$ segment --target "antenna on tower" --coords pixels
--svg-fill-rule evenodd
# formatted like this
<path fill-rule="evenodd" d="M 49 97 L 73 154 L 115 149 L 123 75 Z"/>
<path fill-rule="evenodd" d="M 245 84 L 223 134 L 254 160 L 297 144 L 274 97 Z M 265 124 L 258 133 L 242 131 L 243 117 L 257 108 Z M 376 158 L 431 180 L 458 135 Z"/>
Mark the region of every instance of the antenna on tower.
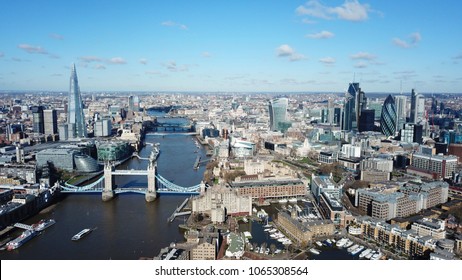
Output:
<path fill-rule="evenodd" d="M 402 80 L 400 80 L 400 93 L 402 96 Z"/>
<path fill-rule="evenodd" d="M 354 73 L 353 82 L 355 82 L 355 71 Z"/>

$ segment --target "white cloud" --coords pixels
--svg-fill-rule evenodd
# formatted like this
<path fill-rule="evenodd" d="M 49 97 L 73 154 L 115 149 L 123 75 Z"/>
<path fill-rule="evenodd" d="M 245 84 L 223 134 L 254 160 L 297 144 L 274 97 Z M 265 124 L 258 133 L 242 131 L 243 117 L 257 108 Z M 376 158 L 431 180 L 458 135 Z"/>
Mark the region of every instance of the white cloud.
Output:
<path fill-rule="evenodd" d="M 364 21 L 368 19 L 368 13 L 372 11 L 368 4 L 362 4 L 355 0 L 346 0 L 342 5 L 338 6 L 331 7 L 323 5 L 320 1 L 316 0 L 310 0 L 305 4 L 298 7 L 295 11 L 300 15 L 304 15 L 312 17 L 330 20 L 336 18 L 343 20 L 352 21 Z"/>
<path fill-rule="evenodd" d="M 326 65 L 331 65 L 335 64 L 336 61 L 335 58 L 329 57 L 326 57 L 319 59 L 319 63 L 320 62 Z"/>
<path fill-rule="evenodd" d="M 293 48 L 286 44 L 284 44 L 275 49 L 278 57 L 288 57 L 290 61 L 298 61 L 306 59 L 307 58 L 303 55 L 296 52 Z"/>
<path fill-rule="evenodd" d="M 408 35 L 408 41 L 400 39 L 401 38 L 393 38 L 392 42 L 397 46 L 403 48 L 409 48 L 416 47 L 418 44 L 422 39 L 422 37 L 420 33 L 419 32 L 415 32 Z"/>
<path fill-rule="evenodd" d="M 19 43 L 18 48 L 22 49 L 27 52 L 33 54 L 48 54 L 48 52 L 40 46 L 34 46 L 27 44 L 20 44 Z"/>
<path fill-rule="evenodd" d="M 148 61 L 146 58 L 142 58 L 139 60 L 139 64 L 140 62 L 141 64 L 145 65 L 149 62 Z"/>
<path fill-rule="evenodd" d="M 186 25 L 172 21 L 168 20 L 170 21 L 165 21 L 161 23 L 162 26 L 173 27 L 177 27 L 183 30 L 187 30 L 189 28 Z"/>
<path fill-rule="evenodd" d="M 162 66 L 166 68 L 168 70 L 172 72 L 185 72 L 189 71 L 189 65 L 179 65 L 175 62 L 177 61 L 170 61 L 162 63 Z"/>
<path fill-rule="evenodd" d="M 310 34 L 306 35 L 306 37 L 314 39 L 326 39 L 334 37 L 334 34 L 331 32 L 323 30 L 324 31 L 322 31 L 318 33 Z"/>
<path fill-rule="evenodd" d="M 101 64 L 98 64 L 94 66 L 94 69 L 101 70 L 103 70 L 107 68 L 105 66 Z"/>
<path fill-rule="evenodd" d="M 358 1 L 354 0 L 352 1 L 347 1 L 341 6 L 331 8 L 332 13 L 336 14 L 338 18 L 350 21 L 363 21 L 368 19 L 368 12 L 370 8 L 368 4 L 360 4 Z"/>
<path fill-rule="evenodd" d="M 359 62 L 353 66 L 356 68 L 365 68 L 367 67 L 367 63 L 366 63 L 362 61 Z"/>
<path fill-rule="evenodd" d="M 62 35 L 54 33 L 52 33 L 48 36 L 51 38 L 58 40 L 63 40 L 64 38 Z"/>
<path fill-rule="evenodd" d="M 208 52 L 204 52 L 200 55 L 203 57 L 207 58 L 211 57 L 211 54 Z"/>
<path fill-rule="evenodd" d="M 110 59 L 109 58 L 108 63 L 113 64 L 126 64 L 127 62 L 121 57 L 115 57 Z"/>
<path fill-rule="evenodd" d="M 376 59 L 376 55 L 371 54 L 366 52 L 360 52 L 358 53 L 350 56 L 350 57 L 355 60 L 366 60 L 371 61 Z"/>
<path fill-rule="evenodd" d="M 95 62 L 101 62 L 105 59 L 99 58 L 101 57 L 91 56 L 83 56 L 78 59 L 82 62 L 88 63 Z"/>

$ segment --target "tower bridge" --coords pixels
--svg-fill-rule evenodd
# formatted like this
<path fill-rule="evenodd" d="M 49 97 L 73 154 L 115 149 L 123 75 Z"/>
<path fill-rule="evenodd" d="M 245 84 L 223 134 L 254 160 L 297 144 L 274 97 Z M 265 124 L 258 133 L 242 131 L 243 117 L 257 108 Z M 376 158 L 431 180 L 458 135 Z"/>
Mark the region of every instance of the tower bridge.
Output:
<path fill-rule="evenodd" d="M 115 170 L 114 165 L 110 162 L 105 162 L 104 169 L 104 175 L 94 182 L 84 186 L 76 186 L 66 183 L 61 187 L 63 193 L 102 193 L 102 201 L 110 201 L 116 194 L 127 193 L 135 193 L 144 194 L 147 202 L 152 202 L 157 198 L 157 194 L 198 194 L 200 188 L 205 186 L 200 184 L 189 187 L 180 186 L 173 183 L 164 178 L 159 174 L 157 174 L 157 164 L 155 160 L 150 160 L 147 170 Z M 147 187 L 135 187 L 131 188 L 119 187 L 114 188 L 114 176 L 147 176 Z"/>

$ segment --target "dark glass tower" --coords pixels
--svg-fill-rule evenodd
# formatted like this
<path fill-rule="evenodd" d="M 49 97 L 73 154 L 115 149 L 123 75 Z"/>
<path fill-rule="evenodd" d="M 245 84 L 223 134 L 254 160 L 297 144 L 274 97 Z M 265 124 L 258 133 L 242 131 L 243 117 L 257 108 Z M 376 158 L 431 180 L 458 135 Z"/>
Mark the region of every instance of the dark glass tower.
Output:
<path fill-rule="evenodd" d="M 68 134 L 69 138 L 73 139 L 78 138 L 87 138 L 87 133 L 84 116 L 83 109 L 83 104 L 78 83 L 78 80 L 76 71 L 75 64 L 73 64 L 71 72 L 70 81 L 70 87 L 69 94 L 67 122 L 68 126 Z"/>
<path fill-rule="evenodd" d="M 343 117 L 342 130 L 346 130 L 348 131 L 353 130 L 358 128 L 357 122 L 358 122 L 362 110 L 365 109 L 366 101 L 365 93 L 360 91 L 362 90 L 359 87 L 359 83 L 350 83 L 345 98 L 344 113 Z"/>
<path fill-rule="evenodd" d="M 39 133 L 44 133 L 44 111 L 42 106 L 35 106 L 31 108 L 33 119 L 33 128 L 34 132 Z"/>
<path fill-rule="evenodd" d="M 395 136 L 396 130 L 396 126 L 397 116 L 395 103 L 394 98 L 390 95 L 385 99 L 384 104 L 382 110 L 380 121 L 381 130 L 384 135 L 388 137 L 389 136 Z"/>

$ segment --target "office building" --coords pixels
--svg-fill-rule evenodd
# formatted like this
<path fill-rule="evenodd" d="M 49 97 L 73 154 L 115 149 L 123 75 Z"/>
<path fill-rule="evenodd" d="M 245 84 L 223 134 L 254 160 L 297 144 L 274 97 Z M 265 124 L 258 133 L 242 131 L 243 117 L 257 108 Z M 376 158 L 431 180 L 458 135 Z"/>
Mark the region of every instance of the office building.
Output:
<path fill-rule="evenodd" d="M 397 117 L 397 122 L 396 126 L 397 130 L 402 129 L 404 124 L 406 123 L 407 111 L 407 97 L 403 95 L 398 95 L 394 97 Z"/>
<path fill-rule="evenodd" d="M 359 121 L 358 130 L 359 132 L 370 131 L 374 131 L 375 125 L 374 127 L 375 114 L 375 110 L 371 109 L 365 109 L 367 110 L 362 110 Z"/>
<path fill-rule="evenodd" d="M 397 117 L 395 103 L 393 98 L 390 94 L 385 100 L 382 109 L 380 122 L 381 132 L 386 136 L 395 136 L 396 131 Z"/>
<path fill-rule="evenodd" d="M 31 108 L 33 119 L 33 130 L 35 133 L 39 133 L 43 134 L 44 132 L 44 111 L 42 106 L 34 106 Z"/>
<path fill-rule="evenodd" d="M 75 63 L 72 67 L 70 79 L 70 87 L 68 101 L 68 113 L 67 117 L 68 131 L 68 136 L 70 139 L 83 138 L 87 138 L 87 132 L 85 120 L 83 110 L 83 104 L 79 86 L 78 81 Z"/>
<path fill-rule="evenodd" d="M 49 135 L 53 135 L 58 133 L 58 129 L 57 112 L 55 109 L 48 109 L 43 111 L 44 121 L 44 134 Z"/>
<path fill-rule="evenodd" d="M 273 131 L 278 131 L 285 132 L 283 131 L 288 122 L 287 121 L 287 115 L 288 99 L 286 98 L 277 98 L 270 100 L 269 105 L 270 128 Z"/>
<path fill-rule="evenodd" d="M 423 137 L 422 139 L 423 133 L 423 126 L 421 125 L 416 124 L 412 123 L 406 123 L 401 130 L 401 141 L 404 142 L 413 143 L 417 143 L 422 144 L 423 142 Z"/>
<path fill-rule="evenodd" d="M 417 124 L 424 122 L 426 116 L 425 115 L 425 99 L 423 95 L 418 93 L 416 93 L 414 89 L 412 89 L 411 96 L 411 107 L 410 118 L 410 122 Z"/>

